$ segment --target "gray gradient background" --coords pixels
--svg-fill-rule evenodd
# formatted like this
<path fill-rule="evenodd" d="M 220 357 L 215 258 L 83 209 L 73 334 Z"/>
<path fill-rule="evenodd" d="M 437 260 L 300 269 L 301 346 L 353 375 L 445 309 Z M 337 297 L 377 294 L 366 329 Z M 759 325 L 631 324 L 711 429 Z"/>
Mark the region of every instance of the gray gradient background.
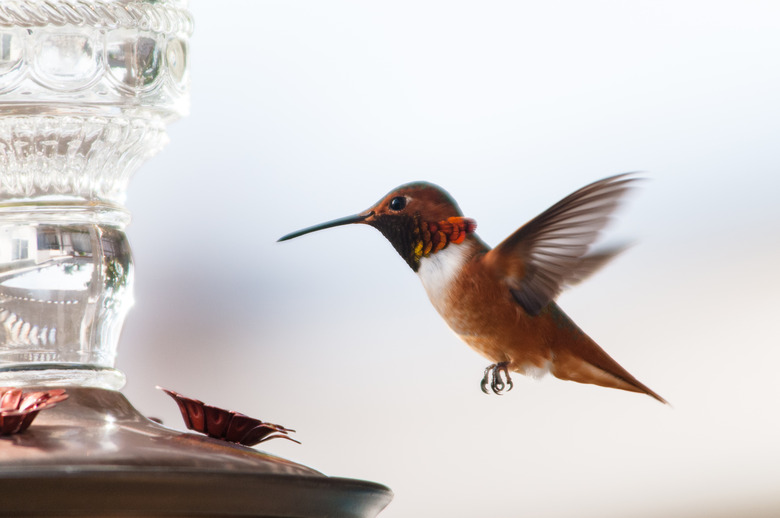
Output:
<path fill-rule="evenodd" d="M 170 126 L 171 144 L 137 173 L 127 194 L 134 221 L 128 229 L 136 260 L 136 304 L 124 329 L 118 365 L 129 377 L 125 392 L 141 410 L 179 428 L 175 404 L 154 388 L 155 384 L 299 430 L 301 446 L 277 440 L 262 448 L 333 475 L 370 479 L 390 485 L 397 497 L 382 517 L 533 517 L 776 516 L 780 511 L 779 316 L 780 208 L 778 204 L 780 153 L 780 5 L 776 2 L 594 2 L 432 1 L 357 2 L 335 1 L 192 2 L 197 29 L 191 44 L 192 107 L 190 116 Z M 485 361 L 456 339 L 431 307 L 418 280 L 378 232 L 367 227 L 342 227 L 285 243 L 274 242 L 289 231 L 365 209 L 397 184 L 422 179 L 443 185 L 478 223 L 481 237 L 493 245 L 553 202 L 592 180 L 633 169 L 645 171 L 648 180 L 607 233 L 607 241 L 633 240 L 637 244 L 602 272 L 558 299 L 565 310 L 618 361 L 674 405 L 669 409 L 644 396 L 548 379 L 536 381 L 516 376 L 514 391 L 503 397 L 485 397 L 478 388 Z"/>

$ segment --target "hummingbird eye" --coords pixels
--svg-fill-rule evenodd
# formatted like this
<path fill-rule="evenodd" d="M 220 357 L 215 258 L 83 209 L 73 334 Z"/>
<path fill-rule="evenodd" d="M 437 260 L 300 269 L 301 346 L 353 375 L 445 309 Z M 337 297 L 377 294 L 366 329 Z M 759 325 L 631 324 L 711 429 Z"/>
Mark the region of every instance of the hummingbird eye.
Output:
<path fill-rule="evenodd" d="M 399 211 L 404 209 L 407 203 L 406 198 L 402 196 L 392 198 L 389 204 L 389 208 L 394 211 Z"/>

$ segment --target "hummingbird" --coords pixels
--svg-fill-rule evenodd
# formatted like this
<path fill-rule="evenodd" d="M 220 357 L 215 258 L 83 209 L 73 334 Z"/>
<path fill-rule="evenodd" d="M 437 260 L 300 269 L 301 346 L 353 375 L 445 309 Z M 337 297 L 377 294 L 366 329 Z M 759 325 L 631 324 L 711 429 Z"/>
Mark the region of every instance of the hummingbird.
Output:
<path fill-rule="evenodd" d="M 455 200 L 442 187 L 426 182 L 412 182 L 396 188 L 367 210 L 287 234 L 277 241 L 285 241 L 316 231 L 349 224 L 366 224 L 379 230 L 418 276 L 433 306 L 459 338 L 489 361 L 480 383 L 483 393 L 503 394 L 513 388 L 510 372 L 539 377 L 549 373 L 560 379 L 646 394 L 663 403 L 665 399 L 635 378 L 577 326 L 555 301 L 561 290 L 582 281 L 623 250 L 618 247 L 601 251 L 591 251 L 591 247 L 627 193 L 639 179 L 630 172 L 596 181 L 574 192 L 529 221 L 492 249 L 477 236 L 475 220 L 464 217 Z"/>

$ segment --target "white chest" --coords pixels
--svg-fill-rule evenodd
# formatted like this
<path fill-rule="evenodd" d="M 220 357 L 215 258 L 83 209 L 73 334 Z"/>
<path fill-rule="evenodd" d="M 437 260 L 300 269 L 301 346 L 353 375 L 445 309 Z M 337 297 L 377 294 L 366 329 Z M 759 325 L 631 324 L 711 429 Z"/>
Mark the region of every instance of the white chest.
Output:
<path fill-rule="evenodd" d="M 452 286 L 470 256 L 471 248 L 467 242 L 459 245 L 451 244 L 442 250 L 427 257 L 421 258 L 419 267 L 417 272 L 427 293 L 430 300 L 439 312 L 443 313 L 449 302 L 449 293 Z"/>

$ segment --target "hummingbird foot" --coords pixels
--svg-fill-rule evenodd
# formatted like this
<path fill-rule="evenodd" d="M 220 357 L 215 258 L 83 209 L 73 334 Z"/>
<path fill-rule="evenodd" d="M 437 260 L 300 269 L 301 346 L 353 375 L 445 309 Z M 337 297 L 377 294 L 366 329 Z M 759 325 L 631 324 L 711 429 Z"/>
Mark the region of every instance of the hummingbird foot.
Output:
<path fill-rule="evenodd" d="M 513 388 L 513 383 L 510 377 L 508 367 L 509 362 L 499 362 L 501 363 L 491 364 L 485 369 L 483 378 L 481 382 L 481 388 L 484 393 L 489 394 L 488 387 L 497 395 L 502 395 Z"/>

